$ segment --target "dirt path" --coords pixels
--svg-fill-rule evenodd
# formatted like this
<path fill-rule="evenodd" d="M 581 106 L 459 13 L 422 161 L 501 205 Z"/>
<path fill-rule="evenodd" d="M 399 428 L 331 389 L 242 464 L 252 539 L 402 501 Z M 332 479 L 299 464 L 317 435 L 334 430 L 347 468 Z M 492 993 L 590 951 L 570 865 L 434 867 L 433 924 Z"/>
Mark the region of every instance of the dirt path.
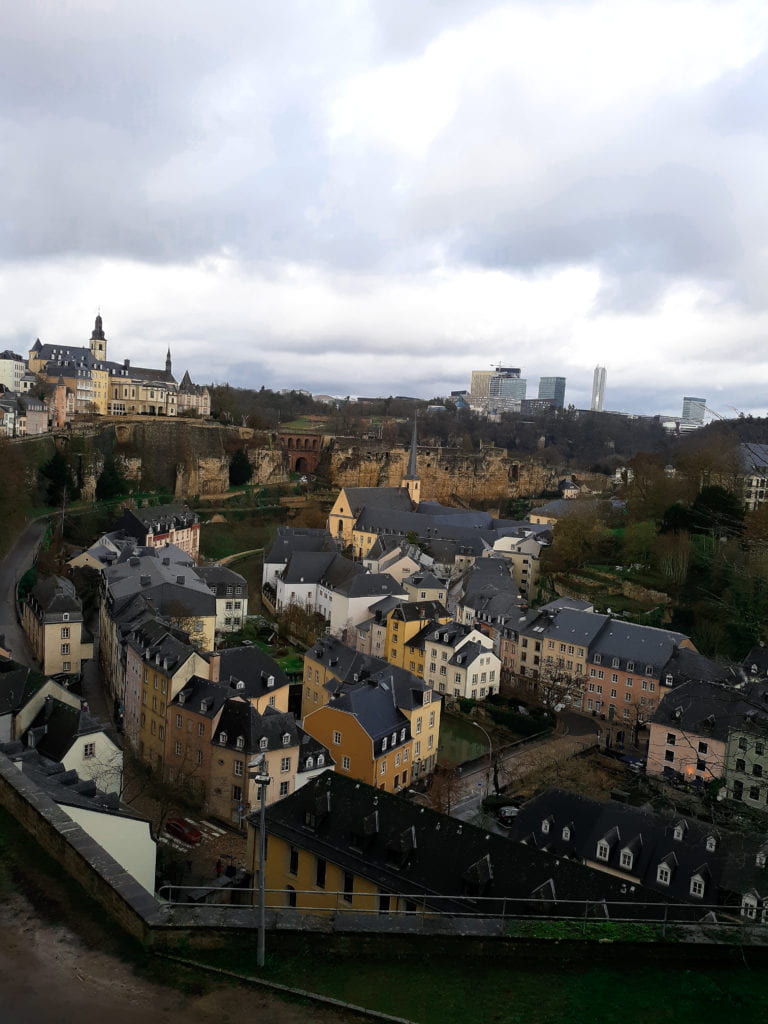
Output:
<path fill-rule="evenodd" d="M 310 1021 L 320 1024 L 349 1024 L 360 1019 L 313 1007 L 283 1002 L 270 994 L 248 987 L 214 987 L 208 975 L 201 975 L 200 995 L 188 995 L 150 982 L 134 974 L 129 965 L 112 956 L 88 948 L 68 927 L 44 923 L 24 896 L 13 894 L 0 904 L 0 1016 L 4 1024 L 132 1024 L 150 1020 L 155 1024 L 245 1024 L 256 1019 L 262 1024 L 300 1024 Z"/>

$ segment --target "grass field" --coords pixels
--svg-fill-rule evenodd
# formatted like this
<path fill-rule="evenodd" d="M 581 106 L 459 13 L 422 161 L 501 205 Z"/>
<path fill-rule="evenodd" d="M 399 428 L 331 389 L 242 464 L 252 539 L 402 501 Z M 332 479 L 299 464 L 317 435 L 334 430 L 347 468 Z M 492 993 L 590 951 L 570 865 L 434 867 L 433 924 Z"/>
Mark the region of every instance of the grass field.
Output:
<path fill-rule="evenodd" d="M 227 515 L 227 521 L 220 523 L 204 523 L 201 528 L 200 552 L 202 557 L 208 560 L 217 560 L 242 551 L 268 546 L 273 538 L 278 524 L 283 521 L 284 517 L 270 512 L 265 514 L 233 512 Z"/>

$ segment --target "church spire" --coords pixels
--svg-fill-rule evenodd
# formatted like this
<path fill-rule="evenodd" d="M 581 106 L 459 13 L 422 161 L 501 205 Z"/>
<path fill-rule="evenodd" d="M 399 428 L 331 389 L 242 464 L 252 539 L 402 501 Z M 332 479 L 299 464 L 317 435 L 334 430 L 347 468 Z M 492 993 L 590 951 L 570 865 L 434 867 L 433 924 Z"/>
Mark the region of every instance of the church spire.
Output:
<path fill-rule="evenodd" d="M 167 374 L 171 374 L 172 370 L 170 346 L 167 351 L 165 370 Z"/>
<path fill-rule="evenodd" d="M 403 479 L 403 486 L 407 489 L 410 497 L 414 505 L 418 505 L 420 500 L 420 481 L 417 464 L 417 418 L 414 414 L 413 429 L 407 471 Z"/>

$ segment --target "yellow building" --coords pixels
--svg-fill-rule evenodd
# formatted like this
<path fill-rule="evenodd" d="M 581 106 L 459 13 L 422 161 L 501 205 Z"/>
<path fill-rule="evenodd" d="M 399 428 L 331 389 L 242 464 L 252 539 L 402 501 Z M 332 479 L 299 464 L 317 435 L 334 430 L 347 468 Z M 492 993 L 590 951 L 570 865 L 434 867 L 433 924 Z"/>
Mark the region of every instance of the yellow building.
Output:
<path fill-rule="evenodd" d="M 93 657 L 93 641 L 84 626 L 82 608 L 71 581 L 55 576 L 44 578 L 38 582 L 29 595 L 23 607 L 22 624 L 34 655 L 45 675 L 76 674 L 81 672 L 83 662 Z"/>
<path fill-rule="evenodd" d="M 384 653 L 385 660 L 389 663 L 414 673 L 420 677 L 424 678 L 424 646 L 422 634 L 428 626 L 434 627 L 451 620 L 451 616 L 442 604 L 436 600 L 403 602 L 387 614 Z"/>
<path fill-rule="evenodd" d="M 433 698 L 433 691 L 411 673 L 388 666 L 364 678 L 339 687 L 338 694 L 323 706 L 305 715 L 303 725 L 305 731 L 329 749 L 339 772 L 390 792 L 396 792 L 408 787 L 414 780 L 434 770 L 439 742 L 440 702 Z"/>

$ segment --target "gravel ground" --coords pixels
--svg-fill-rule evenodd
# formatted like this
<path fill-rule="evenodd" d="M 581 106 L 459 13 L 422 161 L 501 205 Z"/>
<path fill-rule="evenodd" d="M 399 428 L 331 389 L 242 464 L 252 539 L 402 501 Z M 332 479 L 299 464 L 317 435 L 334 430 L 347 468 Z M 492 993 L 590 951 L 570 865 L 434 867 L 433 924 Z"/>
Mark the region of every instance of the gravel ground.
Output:
<path fill-rule="evenodd" d="M 5 1024 L 130 1024 L 152 1019 L 153 1024 L 243 1024 L 257 1019 L 261 1024 L 302 1024 L 309 1021 L 319 1024 L 351 1024 L 361 1018 L 302 1004 L 288 1003 L 254 986 L 220 986 L 206 974 L 200 973 L 200 995 L 189 995 L 138 977 L 129 965 L 112 956 L 87 947 L 77 935 L 67 927 L 45 923 L 22 895 L 13 894 L 0 904 L 0 1020 Z"/>

